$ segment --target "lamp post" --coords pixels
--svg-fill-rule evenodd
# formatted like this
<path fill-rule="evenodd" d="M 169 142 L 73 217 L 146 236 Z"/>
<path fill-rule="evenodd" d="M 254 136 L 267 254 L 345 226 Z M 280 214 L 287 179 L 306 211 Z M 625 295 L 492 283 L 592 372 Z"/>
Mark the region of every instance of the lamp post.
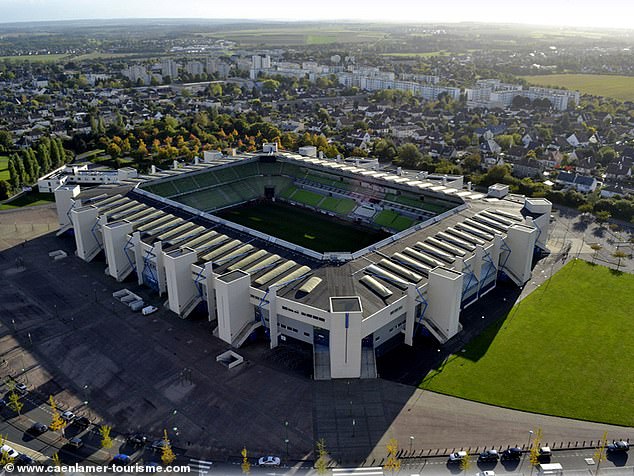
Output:
<path fill-rule="evenodd" d="M 289 439 L 287 438 L 285 439 L 286 449 L 286 456 L 288 459 L 289 455 Z"/>
<path fill-rule="evenodd" d="M 526 453 L 530 453 L 531 439 L 533 435 L 533 431 L 531 430 L 529 430 L 529 434 L 527 446 L 527 450 Z"/>
<path fill-rule="evenodd" d="M 354 418 L 352 421 L 352 430 L 353 428 L 352 436 L 354 439 L 355 435 L 356 421 Z"/>
<path fill-rule="evenodd" d="M 411 457 L 413 447 L 413 443 L 415 438 L 412 434 L 409 438 L 410 440 L 410 450 L 409 452 Z"/>
<path fill-rule="evenodd" d="M 284 423 L 285 427 L 286 440 L 288 440 L 288 427 L 289 423 L 286 419 Z"/>

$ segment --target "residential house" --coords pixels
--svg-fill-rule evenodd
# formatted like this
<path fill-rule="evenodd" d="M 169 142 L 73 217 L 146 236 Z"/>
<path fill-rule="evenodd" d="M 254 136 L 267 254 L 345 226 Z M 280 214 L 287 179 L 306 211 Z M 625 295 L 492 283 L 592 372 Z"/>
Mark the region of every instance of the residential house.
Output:
<path fill-rule="evenodd" d="M 573 188 L 582 193 L 589 193 L 597 189 L 598 184 L 597 180 L 593 177 L 581 175 L 575 173 L 562 171 L 557 176 L 556 182 L 566 188 Z"/>

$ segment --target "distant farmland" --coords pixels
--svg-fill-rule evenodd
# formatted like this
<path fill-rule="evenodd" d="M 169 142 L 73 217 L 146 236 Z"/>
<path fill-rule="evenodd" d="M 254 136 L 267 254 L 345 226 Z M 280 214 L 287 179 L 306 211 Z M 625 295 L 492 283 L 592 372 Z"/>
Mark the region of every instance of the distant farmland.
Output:
<path fill-rule="evenodd" d="M 386 33 L 377 31 L 352 30 L 348 29 L 296 28 L 280 28 L 276 29 L 260 29 L 225 31 L 199 35 L 203 36 L 214 37 L 235 41 L 242 44 L 265 44 L 271 46 L 294 45 L 313 45 L 341 43 L 370 42 L 380 40 L 386 37 Z"/>
<path fill-rule="evenodd" d="M 598 96 L 608 97 L 624 101 L 634 101 L 634 77 L 627 76 L 607 75 L 585 74 L 555 74 L 551 75 L 520 76 L 533 85 L 546 86 L 562 87 L 573 90 L 578 90 L 583 93 Z"/>

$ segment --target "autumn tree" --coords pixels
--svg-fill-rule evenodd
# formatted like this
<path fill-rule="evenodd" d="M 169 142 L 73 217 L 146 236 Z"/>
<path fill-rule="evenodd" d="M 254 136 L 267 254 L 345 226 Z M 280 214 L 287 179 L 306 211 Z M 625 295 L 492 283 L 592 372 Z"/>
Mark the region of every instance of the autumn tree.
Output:
<path fill-rule="evenodd" d="M 163 438 L 164 444 L 162 447 L 161 461 L 165 466 L 172 464 L 176 457 L 172 449 L 170 441 L 168 438 L 167 430 L 164 430 L 164 434 Z"/>
<path fill-rule="evenodd" d="M 49 404 L 51 408 L 51 423 L 49 427 L 52 431 L 56 431 L 62 429 L 67 424 L 61 416 L 57 408 L 56 403 L 52 395 L 49 395 Z"/>
<path fill-rule="evenodd" d="M 460 461 L 460 469 L 465 473 L 472 467 L 473 463 L 468 452 L 466 452 L 466 455 Z"/>
<path fill-rule="evenodd" d="M 623 251 L 618 249 L 612 253 L 612 256 L 618 260 L 617 265 L 617 271 L 619 271 L 620 270 L 621 262 L 623 258 L 627 258 L 629 256 Z"/>
<path fill-rule="evenodd" d="M 101 436 L 101 447 L 105 449 L 107 449 L 112 448 L 113 444 L 113 442 L 110 435 L 112 427 L 107 425 L 103 425 L 99 428 L 99 432 Z"/>
<path fill-rule="evenodd" d="M 328 454 L 325 445 L 325 441 L 322 437 L 317 443 L 317 458 L 315 462 L 315 469 L 318 474 L 322 475 L 328 473 Z"/>
<path fill-rule="evenodd" d="M 399 471 L 401 466 L 401 462 L 397 455 L 398 453 L 398 441 L 392 437 L 388 442 L 386 446 L 387 452 L 387 458 L 384 467 L 384 469 L 393 473 Z"/>
<path fill-rule="evenodd" d="M 598 475 L 601 463 L 606 460 L 607 433 L 608 432 L 604 432 L 602 438 L 598 444 L 598 445 L 593 456 L 593 458 L 597 464 L 596 470 L 595 472 L 595 476 Z"/>
<path fill-rule="evenodd" d="M 250 472 L 251 465 L 248 459 L 248 455 L 246 447 L 244 447 L 241 451 L 242 458 L 241 469 L 243 473 L 244 474 L 249 476 Z"/>

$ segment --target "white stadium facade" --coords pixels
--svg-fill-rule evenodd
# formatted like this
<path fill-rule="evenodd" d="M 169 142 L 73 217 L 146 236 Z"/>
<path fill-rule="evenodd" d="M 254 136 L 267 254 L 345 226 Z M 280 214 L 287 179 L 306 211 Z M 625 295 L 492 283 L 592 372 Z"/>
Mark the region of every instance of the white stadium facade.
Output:
<path fill-rule="evenodd" d="M 236 348 L 244 344 L 254 331 L 265 334 L 273 348 L 295 340 L 313 346 L 314 379 L 376 377 L 376 355 L 396 345 L 413 345 L 415 333 L 423 329 L 442 344 L 461 332 L 460 311 L 492 290 L 501 276 L 522 287 L 530 278 L 535 254 L 546 250 L 552 204 L 546 200 L 512 196 L 493 198 L 460 187 L 418 176 L 387 172 L 346 162 L 279 152 L 273 146 L 261 153 L 221 159 L 212 164 L 201 163 L 139 177 L 127 184 L 82 191 L 79 185 L 64 184 L 54 191 L 62 233 L 73 229 L 77 256 L 88 262 L 103 252 L 107 275 L 118 281 L 134 279 L 164 297 L 167 307 L 182 318 L 201 313 L 207 316 L 215 336 Z M 284 204 L 350 222 L 361 230 L 383 230 L 385 238 L 362 249 L 319 252 L 221 218 L 216 212 L 254 201 Z M 377 222 L 379 215 L 412 225 L 399 231 Z M 325 196 L 308 204 L 301 198 Z"/>

